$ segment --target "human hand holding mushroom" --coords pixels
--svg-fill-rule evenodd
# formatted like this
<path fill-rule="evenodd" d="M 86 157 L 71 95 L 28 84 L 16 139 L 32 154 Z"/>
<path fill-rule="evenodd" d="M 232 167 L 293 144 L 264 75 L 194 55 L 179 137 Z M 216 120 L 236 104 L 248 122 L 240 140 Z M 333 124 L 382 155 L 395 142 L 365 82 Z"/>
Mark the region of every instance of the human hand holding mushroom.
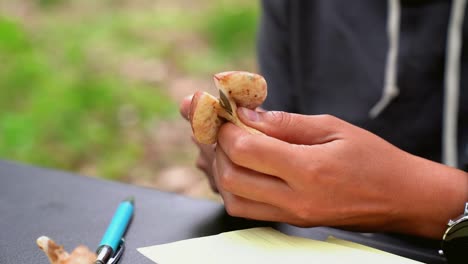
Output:
<path fill-rule="evenodd" d="M 232 71 L 215 74 L 213 77 L 214 82 L 219 91 L 220 99 L 202 91 L 198 91 L 194 95 L 186 97 L 181 104 L 180 111 L 182 116 L 188 120 L 192 127 L 193 134 L 192 139 L 199 149 L 199 155 L 196 162 L 196 166 L 205 173 L 209 180 L 212 189 L 217 192 L 217 188 L 214 182 L 212 168 L 218 131 L 221 125 L 227 121 L 231 121 L 241 127 L 252 133 L 257 134 L 261 132 L 245 126 L 239 119 L 237 113 L 237 107 L 242 106 L 254 109 L 262 104 L 267 95 L 267 87 L 265 79 L 261 75 L 243 71 Z"/>
<path fill-rule="evenodd" d="M 232 107 L 238 121 L 233 121 L 225 116 L 226 108 L 214 97 L 198 92 L 193 98 L 189 108 L 188 99 L 182 103 L 181 110 L 182 114 L 189 117 L 196 140 L 203 143 L 198 146 L 210 146 L 212 151 L 201 152 L 210 160 L 205 160 L 206 171 L 212 172 L 213 182 L 223 199 L 227 212 L 234 216 L 262 220 L 284 222 L 300 226 L 331 226 L 364 231 L 384 231 L 404 233 L 440 239 L 445 229 L 446 220 L 457 216 L 468 198 L 467 173 L 412 155 L 397 148 L 376 135 L 330 115 L 302 115 L 277 111 L 257 112 L 238 104 Z M 216 142 L 216 152 L 212 145 L 205 145 Z M 232 122 L 224 122 L 219 116 Z M 220 74 L 224 79 L 228 74 Z M 444 196 L 442 200 L 433 199 Z M 419 219 L 426 219 L 423 223 Z"/>

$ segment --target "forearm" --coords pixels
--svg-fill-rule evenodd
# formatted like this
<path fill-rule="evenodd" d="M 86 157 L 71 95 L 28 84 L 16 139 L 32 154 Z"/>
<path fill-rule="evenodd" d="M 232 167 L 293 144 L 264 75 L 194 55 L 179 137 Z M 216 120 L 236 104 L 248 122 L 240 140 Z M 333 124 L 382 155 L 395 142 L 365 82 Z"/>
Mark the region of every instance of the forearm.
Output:
<path fill-rule="evenodd" d="M 441 239 L 446 229 L 448 220 L 456 217 L 463 213 L 464 205 L 468 200 L 468 173 L 431 161 L 410 155 L 413 164 L 406 169 L 406 178 L 407 188 L 403 189 L 407 192 L 402 192 L 402 196 L 399 203 L 401 221 L 397 221 L 396 228 L 405 233 L 437 239 Z"/>

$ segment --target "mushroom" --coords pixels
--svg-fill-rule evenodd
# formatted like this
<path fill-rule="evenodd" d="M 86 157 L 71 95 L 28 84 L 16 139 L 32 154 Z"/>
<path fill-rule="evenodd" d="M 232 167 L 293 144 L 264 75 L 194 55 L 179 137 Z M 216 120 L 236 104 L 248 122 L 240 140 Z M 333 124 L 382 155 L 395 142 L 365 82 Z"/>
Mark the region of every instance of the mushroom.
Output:
<path fill-rule="evenodd" d="M 46 236 L 41 236 L 35 241 L 40 249 L 45 252 L 51 264 L 93 264 L 97 257 L 95 253 L 90 251 L 86 246 L 80 245 L 76 248 L 70 254 L 64 250 L 63 246 L 56 244 L 53 240 Z"/>
<path fill-rule="evenodd" d="M 195 139 L 199 142 L 205 144 L 212 144 L 216 142 L 219 128 L 224 121 L 228 121 L 253 134 L 264 134 L 259 131 L 244 124 L 237 116 L 237 107 L 245 107 L 253 110 L 262 104 L 267 95 L 267 84 L 264 78 L 258 74 L 242 71 L 229 71 L 215 74 L 213 79 L 215 84 L 219 91 L 219 98 L 214 97 L 208 93 L 199 91 L 195 93 L 191 103 L 189 118 Z"/>
<path fill-rule="evenodd" d="M 189 119 L 192 126 L 193 133 L 198 142 L 206 144 L 212 144 L 216 142 L 217 136 L 218 131 L 223 121 L 218 117 L 218 113 L 222 111 L 222 108 L 217 98 L 214 97 L 208 93 L 200 91 L 197 91 L 194 95 L 191 103 Z"/>

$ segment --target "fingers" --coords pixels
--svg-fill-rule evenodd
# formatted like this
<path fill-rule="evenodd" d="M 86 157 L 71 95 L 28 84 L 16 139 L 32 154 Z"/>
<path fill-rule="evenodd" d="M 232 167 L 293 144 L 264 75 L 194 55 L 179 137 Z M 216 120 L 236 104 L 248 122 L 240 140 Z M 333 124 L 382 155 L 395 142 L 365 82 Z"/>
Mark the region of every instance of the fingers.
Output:
<path fill-rule="evenodd" d="M 196 162 L 196 167 L 204 173 L 207 177 L 209 181 L 211 187 L 214 192 L 217 192 L 217 189 L 215 183 L 214 185 L 213 174 L 214 174 L 213 167 L 215 156 L 216 144 L 209 145 L 205 144 L 201 144 L 197 142 L 193 136 L 192 135 L 192 140 L 197 146 L 199 150 L 199 154 L 197 159 Z"/>
<path fill-rule="evenodd" d="M 268 135 L 290 143 L 299 144 L 306 144 L 308 145 L 326 143 L 335 139 L 340 136 L 338 132 L 345 122 L 342 121 L 330 115 L 304 115 L 288 113 L 279 111 L 257 112 L 244 108 L 239 108 L 238 113 L 240 118 L 245 124 L 263 132 Z"/>
<path fill-rule="evenodd" d="M 298 174 L 306 172 L 310 169 L 322 159 L 322 154 L 320 146 L 311 145 L 313 146 L 291 144 L 266 135 L 252 135 L 237 127 L 228 123 L 221 127 L 218 137 L 218 150 L 220 147 L 233 163 L 238 165 L 264 174 L 276 176 L 287 182 Z"/>
<path fill-rule="evenodd" d="M 291 189 L 289 187 L 282 179 L 247 169 L 232 163 L 220 147 L 216 152 L 216 156 L 214 170 L 215 170 L 214 174 L 218 188 L 233 194 L 250 200 L 270 204 L 279 207 L 284 207 L 290 202 L 285 198 L 290 196 Z"/>
<path fill-rule="evenodd" d="M 219 191 L 223 199 L 226 210 L 229 215 L 233 216 L 246 218 L 264 221 L 285 222 L 293 223 L 296 221 L 291 221 L 291 217 L 288 217 L 288 214 L 283 211 L 279 208 L 271 205 L 259 202 L 246 199 L 242 197 L 237 196 L 225 191 Z"/>
<path fill-rule="evenodd" d="M 192 100 L 193 95 L 192 95 L 185 97 L 182 101 L 179 107 L 180 114 L 187 120 L 189 120 L 190 105 Z"/>

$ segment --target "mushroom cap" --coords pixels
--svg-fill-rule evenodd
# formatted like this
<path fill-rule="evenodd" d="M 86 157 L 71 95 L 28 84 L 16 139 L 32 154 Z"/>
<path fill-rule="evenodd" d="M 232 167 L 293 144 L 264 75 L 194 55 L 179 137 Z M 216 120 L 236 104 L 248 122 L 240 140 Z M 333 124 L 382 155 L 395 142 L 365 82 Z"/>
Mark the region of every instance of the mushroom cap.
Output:
<path fill-rule="evenodd" d="M 192 128 L 193 134 L 195 138 L 199 143 L 208 144 L 212 144 L 217 141 L 217 137 L 218 131 L 223 121 L 218 117 L 218 112 L 220 107 L 218 99 L 214 97 L 208 93 L 201 91 L 197 91 L 194 95 L 190 107 L 189 118 Z"/>
<path fill-rule="evenodd" d="M 263 103 L 267 96 L 267 84 L 265 79 L 261 75 L 243 71 L 228 71 L 215 74 L 213 79 L 217 88 L 220 89 L 235 102 L 237 106 L 246 107 L 250 109 L 254 109 Z"/>

